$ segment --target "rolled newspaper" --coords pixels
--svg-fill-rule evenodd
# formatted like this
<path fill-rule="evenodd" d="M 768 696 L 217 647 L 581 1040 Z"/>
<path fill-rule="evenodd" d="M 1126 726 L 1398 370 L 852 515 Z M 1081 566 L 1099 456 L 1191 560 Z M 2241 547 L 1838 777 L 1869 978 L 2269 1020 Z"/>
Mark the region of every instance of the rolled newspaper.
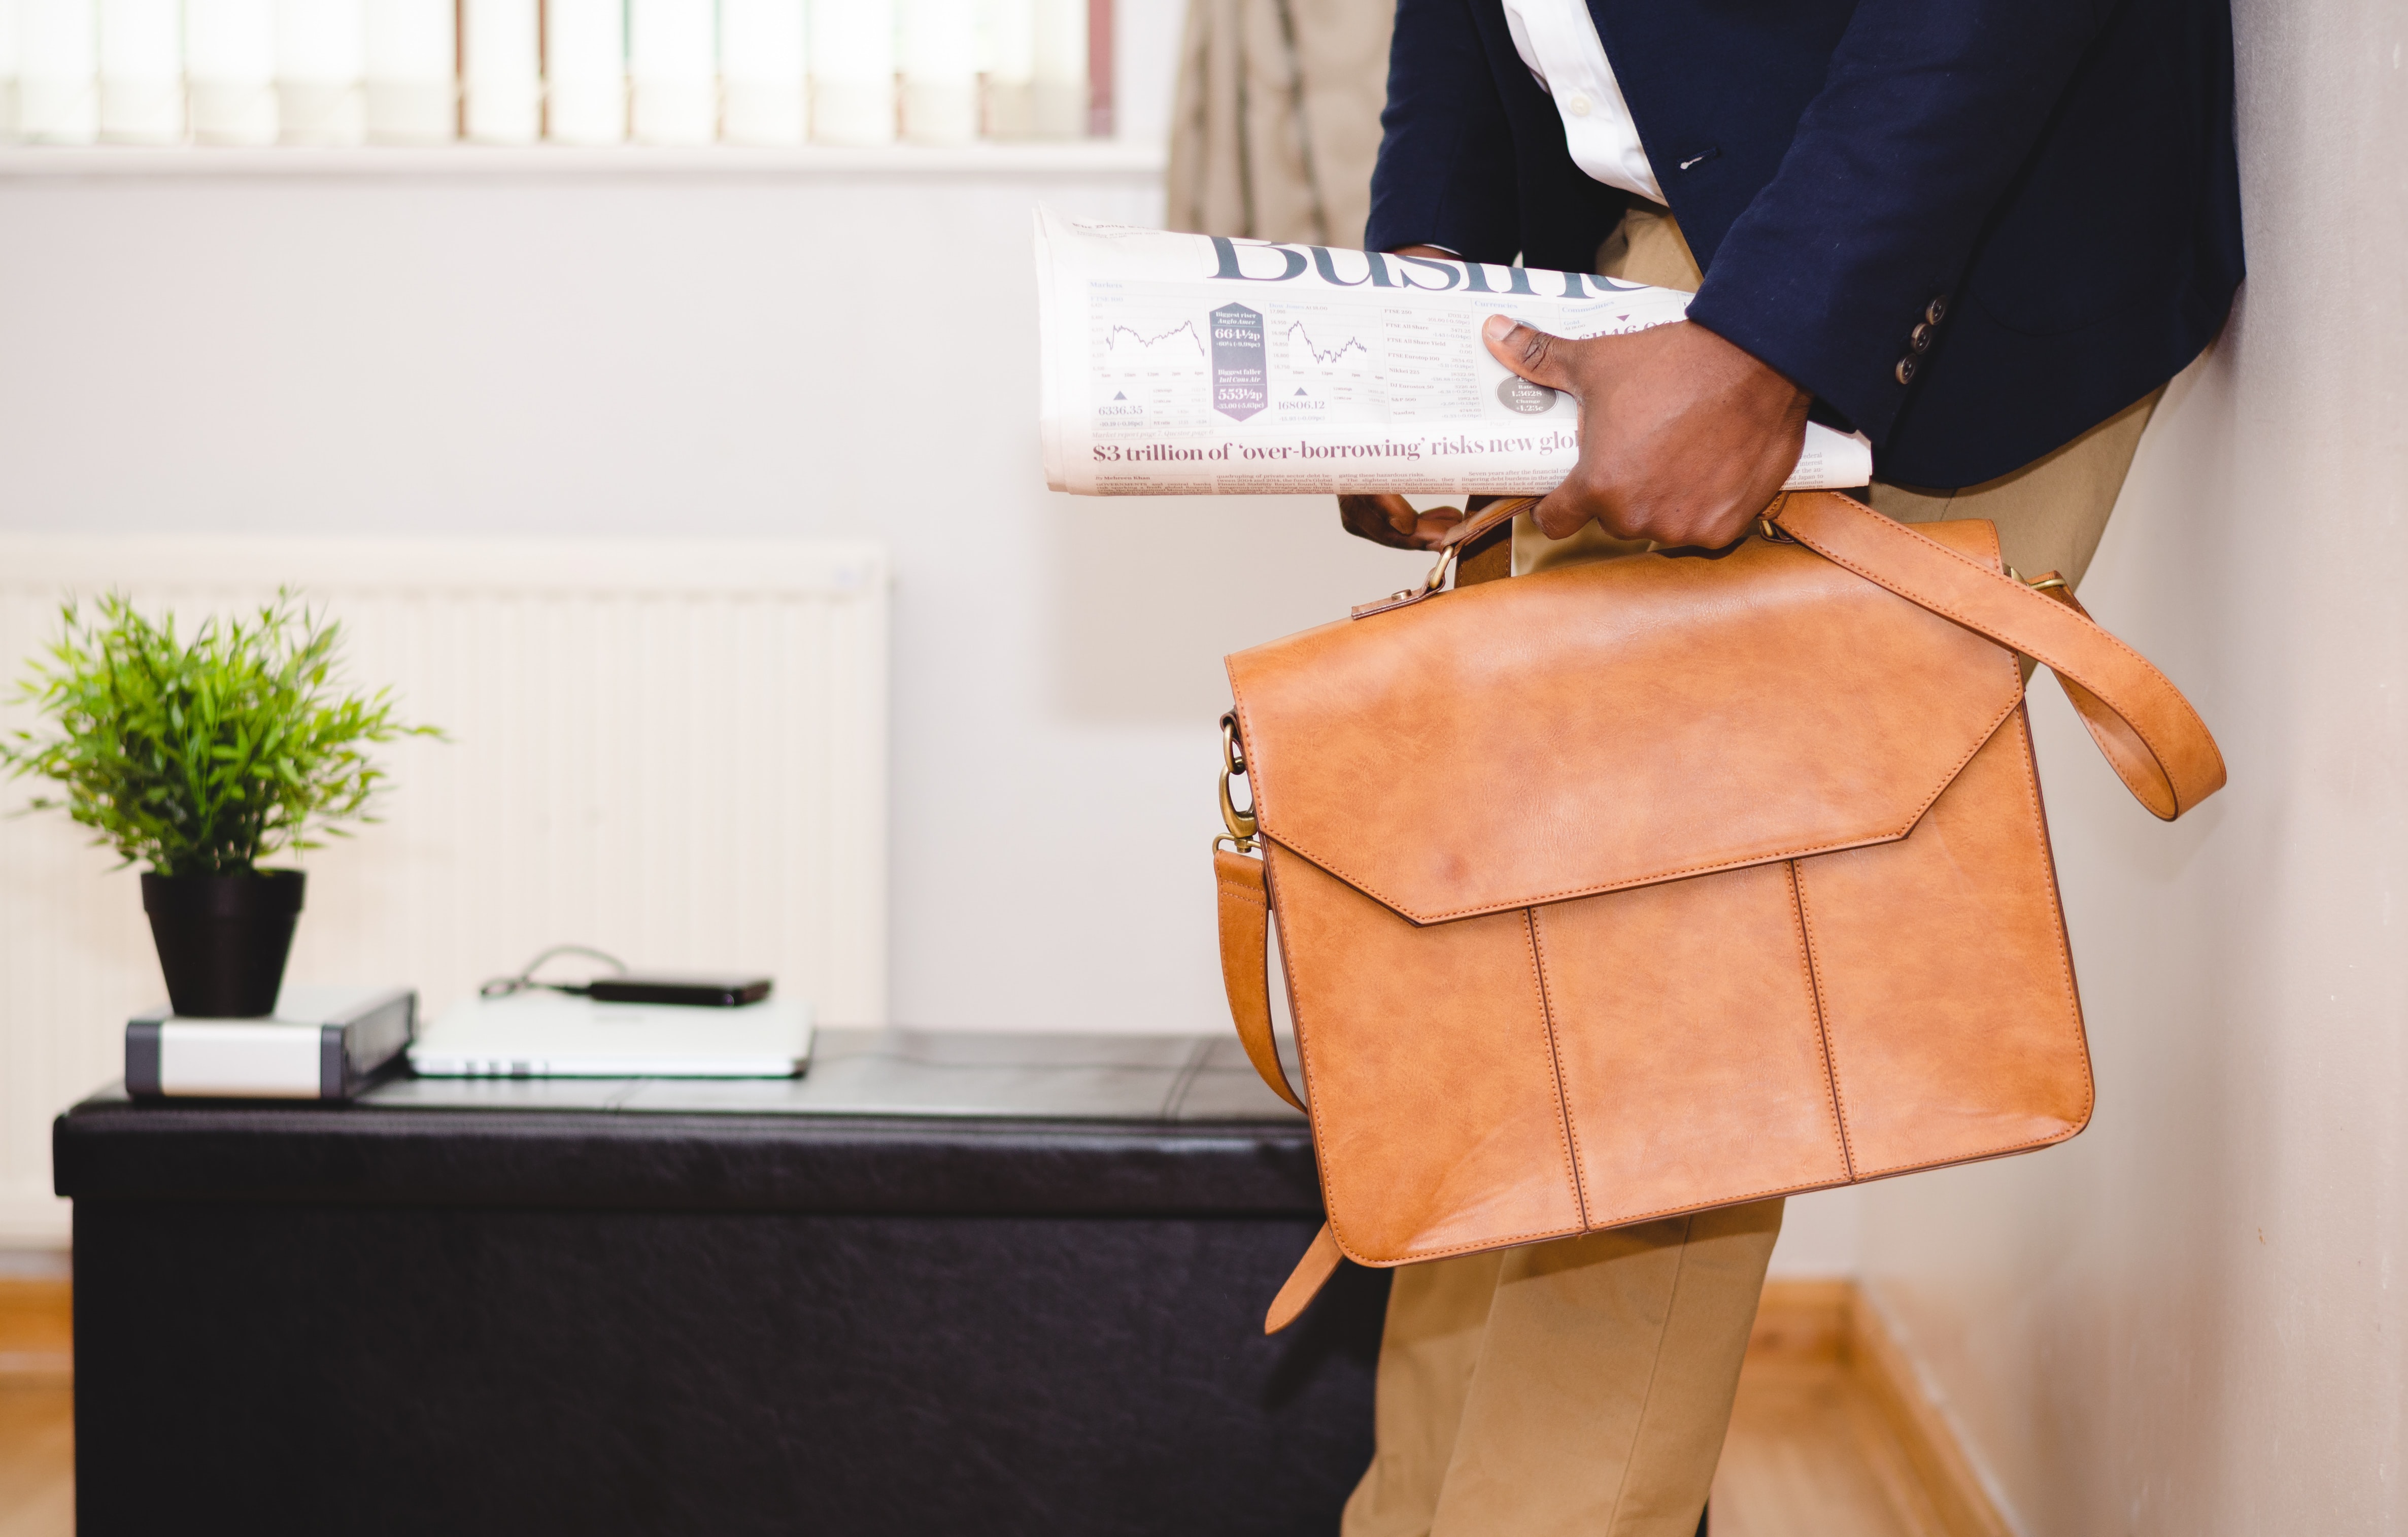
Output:
<path fill-rule="evenodd" d="M 1570 398 L 1516 377 L 1489 355 L 1479 328 L 1495 312 L 1569 338 L 1624 334 L 1682 319 L 1690 294 L 1583 274 L 1070 222 L 1040 207 L 1035 231 L 1040 323 L 1040 421 L 1047 481 L 1054 489 L 1093 496 L 1336 492 L 1537 494 L 1559 484 L 1578 457 L 1577 411 Z M 1811 423 L 1788 490 L 1863 486 L 1872 472 L 1868 439 Z"/>

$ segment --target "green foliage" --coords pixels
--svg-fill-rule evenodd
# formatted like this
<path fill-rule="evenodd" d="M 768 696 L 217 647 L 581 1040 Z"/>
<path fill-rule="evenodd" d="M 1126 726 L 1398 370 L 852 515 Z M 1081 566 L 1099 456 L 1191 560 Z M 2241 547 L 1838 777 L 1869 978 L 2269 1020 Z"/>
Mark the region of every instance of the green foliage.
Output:
<path fill-rule="evenodd" d="M 408 735 L 440 736 L 436 728 L 395 722 L 387 690 L 369 697 L 342 694 L 336 675 L 340 626 L 282 592 L 251 621 L 205 621 L 187 643 L 179 642 L 172 616 L 154 625 L 120 595 L 103 596 L 90 619 L 71 601 L 62 606 L 63 628 L 20 688 L 53 728 L 45 736 L 21 730 L 0 744 L 0 763 L 14 776 L 53 780 L 65 794 L 34 800 L 33 809 L 63 809 L 131 864 L 143 860 L 165 875 L 245 873 L 277 850 L 321 847 L 313 835 L 349 836 L 342 822 L 373 820 L 371 799 L 383 774 L 363 749 Z"/>

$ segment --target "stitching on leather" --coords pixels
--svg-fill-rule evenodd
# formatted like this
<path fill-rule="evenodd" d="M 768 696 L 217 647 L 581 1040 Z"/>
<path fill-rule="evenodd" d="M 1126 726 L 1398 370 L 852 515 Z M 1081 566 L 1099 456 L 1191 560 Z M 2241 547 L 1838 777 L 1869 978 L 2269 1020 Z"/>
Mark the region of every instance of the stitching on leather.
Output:
<path fill-rule="evenodd" d="M 1850 1183 L 1865 1184 L 1880 1178 L 1957 1166 L 2062 1142 L 2078 1134 L 2087 1124 L 2086 1114 L 2085 1119 L 2059 1132 L 1953 1156 L 1940 1160 L 1906 1163 L 1868 1171 Z"/>
<path fill-rule="evenodd" d="M 1313 1130 L 1316 1171 L 1324 1191 L 1325 1221 L 1341 1252 L 1354 1258 L 1353 1251 L 1340 1229 L 1336 1214 L 1335 1184 L 1331 1171 L 1320 1154 L 1327 1144 L 1318 1099 L 1310 1087 L 1312 1072 L 1303 1013 L 1296 995 L 1295 966 L 1285 958 L 1289 953 L 1282 946 L 1283 981 L 1289 994 L 1291 1016 L 1297 1037 L 1298 1062 L 1306 1111 Z M 1277 879 L 1267 850 L 1263 866 L 1266 890 L 1272 888 Z M 1276 1058 L 1278 1041 L 1273 1021 L 1273 1051 Z M 1265 963 L 1267 974 L 1268 950 L 1267 941 Z M 1271 915 L 1276 916 L 1275 900 Z"/>
<path fill-rule="evenodd" d="M 1870 514 L 1881 525 L 1877 538 L 1901 534 L 1964 565 L 1985 580 L 2000 582 L 2071 617 L 2078 624 L 2088 624 L 2099 636 L 2136 664 L 2163 686 L 2208 740 L 2216 761 L 2221 765 L 2220 750 L 2213 748 L 2213 736 L 2189 702 L 2155 666 L 2113 633 L 1998 572 L 1988 570 L 1959 553 L 1900 524 L 1876 513 Z M 2172 760 L 2141 725 L 2118 710 L 2117 716 L 2148 749 L 2178 811 L 2183 808 L 2181 791 L 2169 766 Z M 1897 583 L 1878 582 L 1922 606 L 1976 630 L 1983 629 L 1953 607 L 1939 600 L 1929 599 Z M 1793 528 L 1787 531 L 1824 556 L 1869 580 L 1876 580 L 1858 563 L 1825 549 Z M 2049 662 L 2051 668 L 2072 678 L 2097 696 L 2100 692 L 2090 680 Z"/>
<path fill-rule="evenodd" d="M 1861 525 L 1874 530 L 1877 537 L 1903 536 L 1969 567 L 1985 579 L 2007 583 L 2005 590 L 2024 594 L 2048 606 L 2048 610 L 2070 615 L 2078 623 L 2086 623 L 2097 629 L 2101 638 L 2153 672 L 2157 670 L 2151 663 L 2111 632 L 2049 598 L 1973 560 L 1949 546 L 1920 533 L 1908 524 L 1865 509 L 1868 517 L 1856 520 Z M 1844 558 L 1811 545 L 1817 553 L 1863 575 L 1863 571 Z M 1795 537 L 1799 537 L 1798 529 L 1787 529 Z"/>
<path fill-rule="evenodd" d="M 1398 1260 L 1370 1259 L 1348 1241 L 1338 1219 L 1334 1177 L 1320 1153 L 1328 1145 L 1316 1097 L 1311 1092 L 1311 1054 L 1307 1045 L 1303 1013 L 1296 998 L 1294 967 L 1283 966 L 1297 1041 L 1300 1070 L 1304 1078 L 1307 1112 L 1313 1128 L 1316 1168 L 1324 1191 L 1325 1219 L 1334 1243 L 1348 1259 L 1376 1268 L 1390 1268 L 1417 1259 L 1439 1258 L 1451 1254 L 1473 1252 L 1579 1234 L 1586 1229 L 1579 1226 L 1510 1235 L 1424 1251 L 1410 1251 Z M 1266 883 L 1275 886 L 1276 877 L 1268 857 L 1265 862 Z"/>
<path fill-rule="evenodd" d="M 1946 1167 L 2053 1144 L 2070 1139 L 2086 1126 L 2095 1109 L 2095 1085 L 2071 960 L 2037 777 L 2028 723 L 2017 722 L 2023 747 L 2017 760 L 2042 859 L 2045 888 L 2057 920 L 2058 969 L 2068 1000 L 2083 1071 L 2085 1094 L 2081 1115 L 2068 1130 L 1971 1152 L 1938 1160 L 1917 1160 L 1853 1172 L 1852 1185 L 1893 1175 Z"/>
<path fill-rule="evenodd" d="M 2073 973 L 2057 876 L 2029 730 L 2027 711 L 2016 723 L 2022 749 L 2016 756 L 2039 853 L 2042 876 L 2057 933 L 2057 956 L 2085 1082 L 2085 1100 L 2081 1120 L 2086 1125 L 2095 1108 L 2095 1076 L 2091 1064 L 2076 979 Z"/>
<path fill-rule="evenodd" d="M 1900 829 L 1854 840 L 1841 840 L 1653 873 L 1639 877 L 1516 898 L 1496 905 L 1442 910 L 1420 918 L 1407 913 L 1398 900 L 1350 872 L 1345 867 L 1313 853 L 1299 841 L 1286 837 L 1272 826 L 1268 808 L 1272 798 L 1260 776 L 1254 782 L 1263 833 L 1412 921 L 1423 925 L 1489 914 L 1735 869 L 1797 859 L 1896 840 L 1908 835 L 1939 796 L 2023 702 L 2024 692 L 2018 673 L 2013 697 L 1971 747 L 1915 808 Z M 2219 766 L 2224 762 L 2202 719 L 2165 676 L 2114 635 L 2074 614 L 2077 623 L 2086 623 L 2157 679 L 2188 714 L 2209 744 L 2211 755 Z M 1962 564 L 1980 576 L 2014 585 L 2012 580 L 1912 529 L 1868 510 L 1866 514 L 1880 529 L 1903 535 Z M 2181 795 L 2163 752 L 2133 723 L 2117 712 L 2152 754 L 2178 812 L 2183 809 Z M 1902 588 L 1892 588 L 1913 602 L 1972 629 L 1980 630 L 1955 609 L 1938 600 L 1927 600 Z M 1871 581 L 1870 573 L 1854 561 L 1809 542 L 1816 553 Z M 1233 710 L 1239 715 L 1241 739 L 1250 727 L 1250 715 L 1233 685 Z M 2087 679 L 2069 674 L 2095 695 L 2099 692 Z M 1802 543 L 1808 542 L 1795 529 L 1787 530 Z M 2033 593 L 2036 601 L 2061 607 Z M 1997 641 L 2009 654 L 2011 668 L 2013 650 Z"/>
<path fill-rule="evenodd" d="M 1923 607 L 1974 630 L 1986 634 L 1985 628 L 1955 606 L 1945 601 L 1908 588 L 1902 583 L 1880 582 L 1885 586 Z M 2117 637 L 2099 626 L 2093 622 L 2092 626 L 2103 638 L 2147 671 L 2164 682 L 2201 730 L 2205 731 L 2204 724 L 2188 704 L 2155 667 Z M 2133 721 L 2117 710 L 2116 714 L 2134 733 L 2149 750 L 2159 772 L 2165 775 L 2170 791 L 2172 787 L 2172 776 L 2166 767 L 2170 760 L 2167 754 Z M 1917 535 L 1913 536 L 1933 545 L 1950 556 L 1962 562 L 1984 577 L 2013 584 L 2011 580 L 1998 573 L 1988 571 L 1970 561 L 1955 551 Z M 1845 556 L 1823 550 L 1818 546 L 1809 546 L 1828 559 L 1870 580 L 1874 580 L 1866 568 Z M 2064 673 L 2098 696 L 2100 690 L 2090 680 L 2067 668 Z M 2042 598 L 2038 600 L 2071 615 L 2071 610 L 2066 610 L 2048 599 Z M 2058 664 L 2035 657 L 2055 670 L 2058 670 Z M 2080 615 L 2074 615 L 2076 623 L 2082 622 Z M 2011 585 L 2010 590 L 2016 590 Z"/>
<path fill-rule="evenodd" d="M 1980 733 L 1964 754 L 1944 773 L 1936 785 L 1923 797 L 1899 830 L 1869 838 L 1798 847 L 1763 855 L 1750 856 L 1651 873 L 1644 876 L 1527 897 L 1494 905 L 1442 910 L 1421 919 L 1407 913 L 1400 902 L 1332 861 L 1311 852 L 1299 841 L 1287 837 L 1272 825 L 1272 814 L 1268 809 L 1273 799 L 1252 755 L 1248 760 L 1256 813 L 1263 837 L 1284 845 L 1352 886 L 1418 925 L 1453 921 L 1460 918 L 1498 913 L 1518 908 L 1576 898 L 1725 870 L 1796 859 L 1892 841 L 1907 836 L 1938 797 L 1989 740 L 2009 716 L 2023 703 L 2024 690 L 2019 668 L 2014 666 L 2013 650 L 1993 639 L 1992 644 L 2000 644 L 2014 675 L 2011 697 L 2003 708 Z M 1981 574 L 2003 582 L 2011 582 L 2002 573 L 1991 571 L 1952 549 L 1868 509 L 1866 514 L 1886 528 L 1895 529 L 1956 559 Z M 1238 717 L 1241 743 L 1250 730 L 1250 713 L 1232 680 L 1233 711 Z M 1870 575 L 1852 562 L 1809 543 L 1815 553 L 1871 581 Z M 1962 617 L 1935 603 L 1921 606 L 1964 625 Z M 2122 648 L 2153 672 L 2157 670 L 2127 646 Z M 2122 641 L 2102 629 L 2099 632 L 2122 647 Z M 1781 507 L 1795 494 L 1782 493 Z M 2199 722 L 2202 734 L 2207 730 L 2203 722 Z M 2038 600 L 2057 608 L 2050 599 Z M 2172 775 L 2167 775 L 2168 785 L 2172 786 Z M 1778 509 L 1770 516 L 1778 518 Z M 1788 530 L 1795 538 L 1798 531 Z"/>
<path fill-rule="evenodd" d="M 1584 1221 L 1572 1227 L 1520 1233 L 1426 1250 L 1409 1250 L 1398 1259 L 1370 1259 L 1348 1240 L 1339 1221 L 1335 1181 L 1329 1165 L 1321 1157 L 1321 1150 L 1328 1145 L 1317 1099 L 1311 1092 L 1311 1055 L 1307 1047 L 1303 1014 L 1295 996 L 1294 967 L 1287 968 L 1292 1019 L 1296 1024 L 1300 1069 L 1305 1076 L 1307 1113 L 1313 1128 L 1316 1164 L 1324 1192 L 1325 1218 L 1334 1242 L 1348 1259 L 1377 1268 L 1388 1268 L 1423 1259 L 1434 1259 L 1454 1254 L 1477 1252 L 1560 1237 L 1580 1235 L 1587 1230 Z M 1266 860 L 1266 879 L 1274 879 Z"/>
<path fill-rule="evenodd" d="M 1582 1226 L 1528 1232 L 1427 1249 L 1408 1250 L 1400 1257 L 1389 1259 L 1370 1259 L 1358 1257 L 1340 1241 L 1340 1247 L 1356 1262 L 1378 1268 L 1389 1268 L 1444 1257 L 1457 1254 L 1476 1253 L 1561 1238 L 1584 1236 L 1593 1230 Z"/>
<path fill-rule="evenodd" d="M 1856 1171 L 1846 1127 L 1846 1114 L 1830 1032 L 1828 1003 L 1813 956 L 1812 925 L 1798 861 L 1789 861 L 1786 866 L 1801 959 L 1809 990 L 1813 1002 L 1833 1116 L 1833 1131 L 1846 1174 L 1853 1180 Z"/>
<path fill-rule="evenodd" d="M 1868 1183 L 1877 1179 L 1996 1157 L 2061 1142 L 2079 1133 L 2095 1113 L 2095 1082 L 2082 1024 L 2078 992 L 2072 973 L 2037 777 L 2028 726 L 2018 721 L 2023 749 L 2018 760 L 2045 868 L 2046 890 L 2057 921 L 2057 961 L 2073 1023 L 2085 1083 L 2085 1098 L 2079 1117 L 2065 1130 L 1931 1160 L 1916 1160 L 1871 1169 L 1856 1169 L 1850 1153 L 1850 1177 L 1843 1181 L 1752 1192 L 1710 1204 L 1727 1205 L 1775 1195 Z M 1703 1207 L 1668 1207 L 1617 1218 L 1611 1226 L 1619 1227 Z M 1798 886 L 1800 912 L 1811 931 L 1811 909 L 1806 901 L 1801 869 Z M 1835 1097 L 1839 1074 L 1833 1070 Z"/>
<path fill-rule="evenodd" d="M 1755 855 L 1654 873 L 1615 882 L 1523 898 L 1490 906 L 1444 910 L 1423 919 L 1407 914 L 1399 902 L 1294 840 L 1265 828 L 1265 838 L 1285 847 L 1360 892 L 1421 927 L 1644 886 L 1726 870 L 1751 868 L 1896 841 L 1909 835 L 1930 807 L 2023 702 L 2019 679 L 2014 696 L 1982 732 L 1966 754 L 1950 768 L 1899 829 L 1870 838 L 1801 847 L 1771 855 Z"/>
<path fill-rule="evenodd" d="M 1572 1186 L 1579 1220 L 1584 1231 L 1588 1223 L 1588 1211 L 1579 1158 L 1577 1131 L 1572 1118 L 1548 981 L 1543 943 L 1539 927 L 1539 912 L 1535 909 L 1524 909 L 1526 934 L 1534 963 L 1542 1023 L 1547 1038 L 1566 1150 L 1567 1167 Z"/>
<path fill-rule="evenodd" d="M 1376 1259 L 1358 1255 L 1340 1242 L 1351 1260 L 1375 1268 L 1386 1268 L 1564 1237 L 1610 1230 L 1666 1217 L 1742 1204 L 1761 1199 L 1858 1185 L 1895 1175 L 1956 1166 L 2061 1142 L 2079 1133 L 2086 1120 L 2059 1132 L 1958 1155 L 1936 1161 L 1909 1163 L 1861 1171 L 1851 1179 L 1813 1181 L 1743 1192 L 1707 1201 L 1629 1214 L 1584 1228 L 1526 1233 L 1429 1249 L 1411 1250 L 1395 1258 Z"/>
<path fill-rule="evenodd" d="M 1768 1199 L 1845 1187 L 1864 1181 L 1855 1179 L 1813 1181 L 1793 1185 L 1769 1187 L 1707 1201 L 1662 1208 L 1616 1217 L 1612 1221 L 1591 1228 L 1587 1232 L 1602 1232 L 1654 1220 L 1730 1207 Z"/>
<path fill-rule="evenodd" d="M 1268 968 L 1269 953 L 1268 930 L 1273 915 L 1268 897 L 1268 858 L 1262 861 L 1259 881 L 1222 881 L 1223 885 L 1262 914 L 1263 926 L 1256 940 L 1253 958 L 1262 976 L 1263 1025 L 1270 1038 L 1271 1064 L 1287 1092 L 1280 1096 L 1284 1103 L 1299 1092 L 1286 1082 L 1283 1064 L 1279 1059 L 1275 1015 L 1270 1006 Z M 1302 1036 L 1298 1029 L 1299 1071 L 1304 1071 Z M 1301 1095 L 1309 1115 L 1311 1099 L 1308 1082 Z M 1224 950 L 1225 991 L 1228 986 L 1228 957 Z M 1292 1019 L 1295 1014 L 1295 1000 L 1291 986 L 1290 998 Z M 1236 1006 L 1231 1000 L 1232 1020 L 1236 1023 Z M 1239 1031 L 1241 1047 L 1246 1043 L 1242 1030 Z M 1252 1050 L 1247 1051 L 1248 1060 L 1252 1062 Z M 1259 1074 L 1260 1064 L 1254 1064 Z"/>

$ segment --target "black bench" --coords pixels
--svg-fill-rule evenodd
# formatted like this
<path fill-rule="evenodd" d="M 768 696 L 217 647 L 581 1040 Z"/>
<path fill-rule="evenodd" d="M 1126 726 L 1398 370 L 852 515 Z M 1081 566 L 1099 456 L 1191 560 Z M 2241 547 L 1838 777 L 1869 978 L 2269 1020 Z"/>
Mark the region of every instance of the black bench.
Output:
<path fill-rule="evenodd" d="M 1225 1039 L 825 1030 L 810 1076 L 793 1083 L 394 1081 L 350 1107 L 86 1100 L 55 1123 L 56 1188 L 76 1200 L 77 1450 L 80 1528 L 87 1535 L 236 1527 L 253 1532 L 531 1533 L 1147 1534 L 1328 1533 L 1370 1450 L 1370 1389 L 1386 1277 L 1349 1267 L 1295 1330 L 1266 1340 L 1260 1315 L 1320 1221 L 1310 1135 Z"/>

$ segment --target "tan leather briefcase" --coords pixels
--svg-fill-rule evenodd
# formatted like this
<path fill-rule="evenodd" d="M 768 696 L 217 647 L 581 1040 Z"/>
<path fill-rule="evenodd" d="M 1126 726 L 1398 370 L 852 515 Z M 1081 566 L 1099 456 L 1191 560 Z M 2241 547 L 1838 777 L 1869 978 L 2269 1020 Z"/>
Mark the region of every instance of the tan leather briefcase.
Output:
<path fill-rule="evenodd" d="M 1986 521 L 1904 526 L 1835 493 L 1802 493 L 1777 501 L 1758 533 L 1724 552 L 1661 552 L 1449 591 L 1431 582 L 1330 625 L 1229 656 L 1228 768 L 1249 781 L 1251 812 L 1222 794 L 1236 846 L 1215 851 L 1225 977 L 1239 1032 L 1266 1081 L 1312 1117 L 1328 1223 L 1271 1309 L 1272 1330 L 1297 1314 L 1339 1260 L 1393 1267 L 2044 1147 L 2080 1132 L 2093 1106 L 2088 1060 L 2023 701 L 2018 651 L 2053 668 L 2118 775 L 2151 812 L 2171 820 L 2223 784 L 2224 764 L 2198 714 L 2155 667 L 2095 625 L 2053 577 L 2030 584 L 2003 570 Z M 1299 1099 L 1280 1066 L 1268 1002 L 1266 922 L 1275 917 L 1305 1089 Z M 1520 498 L 1457 527 L 1459 544 L 1529 502 Z"/>

